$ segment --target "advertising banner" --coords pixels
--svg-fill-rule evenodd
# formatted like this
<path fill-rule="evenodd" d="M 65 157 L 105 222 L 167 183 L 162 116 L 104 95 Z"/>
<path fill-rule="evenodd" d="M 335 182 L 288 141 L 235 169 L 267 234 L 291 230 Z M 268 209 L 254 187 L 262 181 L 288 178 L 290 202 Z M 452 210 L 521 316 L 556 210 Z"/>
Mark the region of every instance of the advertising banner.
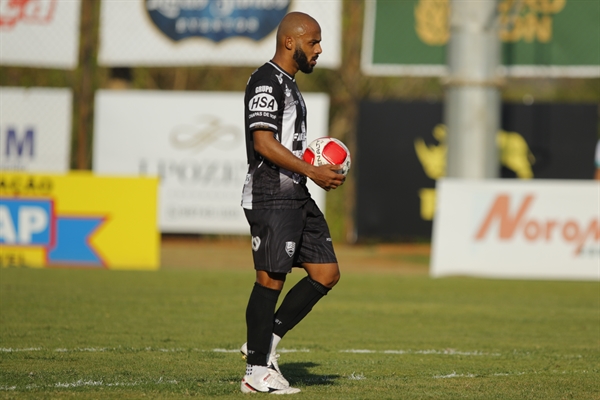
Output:
<path fill-rule="evenodd" d="M 242 188 L 247 171 L 247 163 L 245 147 L 243 93 L 233 92 L 203 92 L 121 91 L 99 90 L 96 95 L 96 103 L 93 168 L 97 174 L 129 174 L 160 177 L 159 202 L 159 225 L 162 232 L 177 233 L 231 234 L 249 234 L 249 228 L 241 206 Z M 304 97 L 308 110 L 308 141 L 328 134 L 329 97 L 323 94 L 305 93 Z M 309 191 L 324 212 L 325 192 L 309 181 Z"/>
<path fill-rule="evenodd" d="M 0 0 L 0 60 L 0 65 L 10 65 L 32 67 L 74 69 L 78 66 L 79 37 L 80 31 L 80 0 L 30 0 L 24 1 Z"/>
<path fill-rule="evenodd" d="M 159 265 L 159 234 L 156 220 L 157 178 L 100 177 L 87 173 L 72 173 L 65 175 L 54 175 L 0 172 L 0 267 L 77 267 L 119 269 L 157 269 Z"/>
<path fill-rule="evenodd" d="M 257 67 L 272 58 L 275 51 L 275 35 L 278 24 L 285 14 L 292 11 L 305 12 L 317 19 L 321 27 L 323 52 L 319 59 L 319 66 L 327 68 L 338 68 L 341 63 L 341 18 L 342 0 L 315 1 L 305 0 L 264 0 L 258 1 L 236 0 L 227 1 L 217 0 L 142 0 L 126 1 L 104 0 L 101 10 L 99 64 L 109 66 L 137 66 L 228 65 Z"/>
<path fill-rule="evenodd" d="M 13 170 L 34 172 L 38 171 L 43 172 L 65 173 L 69 170 L 72 112 L 72 93 L 70 89 L 41 88 L 23 88 L 1 87 L 0 95 L 0 170 Z"/>
<path fill-rule="evenodd" d="M 502 64 L 510 76 L 587 77 L 600 77 L 600 2 L 572 0 L 500 0 L 498 4 L 499 34 L 502 45 Z M 376 0 L 364 2 L 366 8 L 363 39 L 362 68 L 367 75 L 408 75 L 441 76 L 446 74 L 446 46 L 450 37 L 449 18 L 451 0 L 415 0 L 395 1 Z"/>
<path fill-rule="evenodd" d="M 394 240 L 409 238 L 430 238 L 436 203 L 436 180 L 446 176 L 447 132 L 443 120 L 443 103 L 388 101 L 364 101 L 360 103 L 357 139 L 357 146 L 360 150 L 356 157 L 357 197 L 357 233 L 359 238 Z M 506 178 L 529 179 L 592 179 L 594 175 L 594 150 L 597 140 L 598 104 L 551 104 L 537 103 L 530 105 L 507 103 L 502 106 L 501 128 L 496 137 L 499 153 L 499 176 Z"/>
<path fill-rule="evenodd" d="M 430 274 L 435 277 L 451 275 L 465 275 L 498 278 L 600 280 L 600 194 L 598 181 L 558 181 L 554 180 L 534 181 L 495 180 L 479 181 L 452 179 L 438 181 L 438 204 L 434 225 Z"/>

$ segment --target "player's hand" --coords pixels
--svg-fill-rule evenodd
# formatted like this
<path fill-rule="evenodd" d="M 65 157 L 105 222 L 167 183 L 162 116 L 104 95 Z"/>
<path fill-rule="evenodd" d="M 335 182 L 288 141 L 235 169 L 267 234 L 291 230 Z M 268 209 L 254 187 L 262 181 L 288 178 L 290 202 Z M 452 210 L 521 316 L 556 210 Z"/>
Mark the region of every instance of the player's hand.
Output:
<path fill-rule="evenodd" d="M 335 189 L 343 184 L 346 177 L 342 174 L 338 172 L 342 170 L 343 166 L 339 165 L 323 165 L 313 167 L 312 174 L 308 176 L 319 186 L 325 190 L 328 191 L 332 189 Z"/>

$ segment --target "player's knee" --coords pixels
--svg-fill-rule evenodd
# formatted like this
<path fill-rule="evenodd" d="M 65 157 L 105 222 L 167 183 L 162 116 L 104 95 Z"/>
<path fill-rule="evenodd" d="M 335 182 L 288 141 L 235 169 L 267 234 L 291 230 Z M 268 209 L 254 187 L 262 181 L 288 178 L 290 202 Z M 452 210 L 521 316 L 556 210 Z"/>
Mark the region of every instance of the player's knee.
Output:
<path fill-rule="evenodd" d="M 341 277 L 340 271 L 338 270 L 331 278 L 330 286 L 329 284 L 328 286 L 329 288 L 333 288 L 339 281 Z"/>
<path fill-rule="evenodd" d="M 333 271 L 326 276 L 323 276 L 321 280 L 323 281 L 322 284 L 329 289 L 333 288 L 339 281 L 340 279 L 340 272 L 338 268 L 336 271 Z"/>
<path fill-rule="evenodd" d="M 282 290 L 286 278 L 286 274 L 273 273 L 265 271 L 257 271 L 256 278 L 256 283 L 267 288 L 275 290 Z"/>
<path fill-rule="evenodd" d="M 309 276 L 313 281 L 317 282 L 328 290 L 334 287 L 338 282 L 340 278 L 340 272 L 337 263 L 333 263 L 331 264 L 307 264 L 303 265 L 307 272 Z"/>

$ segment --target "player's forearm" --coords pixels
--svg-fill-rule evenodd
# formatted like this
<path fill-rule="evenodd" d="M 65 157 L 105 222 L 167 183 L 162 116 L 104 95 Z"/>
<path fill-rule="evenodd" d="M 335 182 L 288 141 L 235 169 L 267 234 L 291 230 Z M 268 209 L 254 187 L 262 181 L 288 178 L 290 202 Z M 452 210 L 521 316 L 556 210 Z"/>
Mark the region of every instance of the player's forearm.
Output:
<path fill-rule="evenodd" d="M 274 164 L 281 168 L 312 178 L 315 167 L 313 165 L 309 164 L 297 157 L 280 143 L 272 137 L 272 133 L 267 134 L 255 132 L 254 137 L 254 149 L 265 158 Z"/>

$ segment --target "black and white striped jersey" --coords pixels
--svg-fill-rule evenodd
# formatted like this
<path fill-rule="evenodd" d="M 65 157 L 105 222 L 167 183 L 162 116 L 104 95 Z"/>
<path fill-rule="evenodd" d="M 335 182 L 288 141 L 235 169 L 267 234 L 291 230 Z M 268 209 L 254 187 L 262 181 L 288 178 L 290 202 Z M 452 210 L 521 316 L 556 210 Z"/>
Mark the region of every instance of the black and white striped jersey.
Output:
<path fill-rule="evenodd" d="M 254 150 L 253 130 L 271 130 L 275 138 L 300 159 L 306 147 L 306 106 L 294 79 L 273 62 L 269 61 L 253 72 L 247 84 L 244 101 L 245 107 L 245 131 L 248 171 L 242 192 L 242 206 L 247 209 L 257 209 L 274 208 L 278 209 L 299 208 L 306 202 L 310 195 L 306 186 L 306 177 L 278 167 L 264 158 Z"/>

